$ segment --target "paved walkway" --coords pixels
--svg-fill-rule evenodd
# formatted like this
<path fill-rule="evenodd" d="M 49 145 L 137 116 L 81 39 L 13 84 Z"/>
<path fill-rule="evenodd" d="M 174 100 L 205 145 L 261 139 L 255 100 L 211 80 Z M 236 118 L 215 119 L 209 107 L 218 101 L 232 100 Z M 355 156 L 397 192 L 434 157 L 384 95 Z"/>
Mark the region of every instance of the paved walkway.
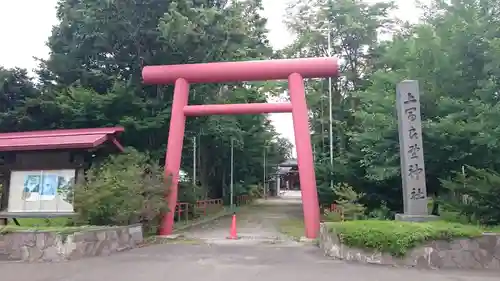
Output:
<path fill-rule="evenodd" d="M 281 236 L 274 225 L 277 220 L 289 216 L 300 216 L 300 208 L 293 202 L 270 200 L 268 204 L 250 209 L 239 215 L 240 235 L 246 237 L 255 237 L 255 239 L 243 239 L 230 243 L 223 238 L 228 234 L 228 220 L 221 220 L 210 227 L 198 228 L 189 233 L 190 237 L 205 240 L 206 243 L 184 244 L 170 244 L 150 246 L 106 257 L 91 258 L 64 263 L 46 264 L 0 263 L 0 280 L 13 281 L 100 281 L 104 280 L 115 281 L 162 281 L 166 280 L 185 281 L 251 281 L 257 280 L 269 281 L 341 280 L 352 281 L 422 281 L 489 281 L 500 280 L 498 272 L 460 271 L 419 271 L 411 269 L 402 269 L 379 266 L 368 266 L 328 260 L 323 257 L 319 249 L 314 246 L 297 243 Z M 279 237 L 281 243 L 266 243 L 270 238 Z"/>

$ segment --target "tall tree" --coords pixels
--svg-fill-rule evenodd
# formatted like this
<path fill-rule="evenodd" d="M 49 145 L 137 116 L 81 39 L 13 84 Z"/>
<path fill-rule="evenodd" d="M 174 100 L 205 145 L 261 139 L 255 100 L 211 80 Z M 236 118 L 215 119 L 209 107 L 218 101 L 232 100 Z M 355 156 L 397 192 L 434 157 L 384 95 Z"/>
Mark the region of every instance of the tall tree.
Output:
<path fill-rule="evenodd" d="M 265 36 L 265 20 L 259 14 L 262 8 L 261 0 L 234 1 L 212 0 L 181 0 L 173 1 L 151 0 L 100 1 L 90 0 L 61 0 L 58 7 L 59 25 L 55 27 L 47 45 L 51 48 L 50 58 L 42 63 L 40 75 L 44 91 L 50 91 L 62 117 L 59 125 L 66 127 L 90 127 L 120 124 L 126 127 L 124 142 L 140 150 L 149 151 L 162 161 L 168 136 L 173 86 L 146 86 L 141 84 L 141 70 L 144 65 L 159 64 L 177 64 L 267 58 L 272 55 Z M 196 135 L 199 139 L 200 174 L 199 178 L 212 196 L 220 196 L 221 185 L 228 184 L 228 161 L 230 138 L 244 140 L 244 145 L 237 146 L 241 160 L 236 163 L 236 171 L 249 169 L 248 173 L 243 172 L 237 175 L 240 179 L 257 178 L 262 172 L 262 153 L 249 149 L 269 143 L 272 147 L 283 144 L 271 141 L 275 137 L 266 116 L 243 117 L 223 116 L 213 116 L 188 120 L 186 131 L 187 136 L 182 168 L 189 172 L 193 172 L 192 161 L 194 155 L 189 144 L 192 137 Z M 234 83 L 230 85 L 192 85 L 189 103 L 194 104 L 266 101 L 260 84 L 250 83 Z M 283 149 L 276 147 L 272 157 L 281 158 L 277 153 Z"/>
<path fill-rule="evenodd" d="M 401 201 L 399 149 L 396 117 L 395 112 L 395 85 L 403 79 L 415 79 L 420 81 L 422 93 L 421 99 L 423 126 L 423 135 L 428 191 L 435 195 L 441 192 L 440 178 L 446 178 L 466 164 L 481 168 L 500 169 L 496 156 L 498 148 L 498 131 L 495 124 L 498 113 L 498 74 L 496 70 L 499 62 L 498 28 L 491 24 L 497 21 L 498 5 L 495 1 L 469 1 L 435 1 L 428 8 L 422 23 L 404 29 L 394 37 L 392 41 L 382 46 L 383 51 L 376 63 L 380 68 L 371 76 L 371 85 L 359 93 L 361 106 L 354 115 L 359 127 L 350 129 L 349 133 L 352 137 L 350 158 L 353 166 L 362 166 L 366 172 L 364 178 L 375 187 L 388 192 L 383 198 L 396 210 L 402 208 Z M 369 193 L 380 198 L 381 191 L 371 189 Z"/>
<path fill-rule="evenodd" d="M 58 112 L 52 101 L 48 96 L 41 93 L 35 84 L 34 80 L 29 77 L 26 70 L 18 68 L 10 69 L 6 69 L 0 66 L 0 132 L 19 131 L 31 130 L 48 127 L 55 127 L 58 116 Z"/>
<path fill-rule="evenodd" d="M 349 131 L 359 126 L 353 116 L 354 112 L 359 109 L 359 99 L 356 93 L 366 88 L 370 83 L 370 78 L 374 70 L 374 62 L 379 53 L 379 33 L 392 29 L 394 22 L 387 14 L 393 9 L 393 4 L 389 2 L 384 3 L 368 4 L 362 1 L 344 0 L 309 0 L 307 1 L 294 1 L 288 9 L 287 24 L 289 28 L 296 36 L 296 41 L 283 52 L 287 56 L 324 56 L 329 55 L 336 56 L 339 60 L 341 77 L 333 77 L 331 86 L 326 79 L 309 81 L 307 85 L 309 104 L 312 114 L 313 143 L 317 162 L 318 184 L 322 194 L 332 193 L 331 179 L 337 182 L 347 181 L 355 187 L 361 188 L 359 180 L 363 174 L 363 169 L 355 165 L 348 165 L 349 161 L 354 161 L 350 152 L 351 141 Z M 334 166 L 332 171 L 330 164 L 329 123 L 329 102 L 332 102 L 333 136 L 333 150 Z M 332 101 L 329 100 L 329 86 L 332 93 Z"/>
<path fill-rule="evenodd" d="M 296 34 L 296 41 L 284 52 L 289 56 L 321 56 L 330 55 L 339 57 L 341 77 L 334 77 L 331 86 L 325 80 L 309 84 L 310 101 L 314 115 L 313 124 L 316 137 L 315 144 L 323 154 L 328 154 L 328 125 L 329 112 L 328 87 L 332 87 L 332 109 L 335 122 L 334 127 L 336 138 L 334 151 L 339 152 L 347 146 L 344 129 L 350 119 L 349 113 L 358 104 L 352 94 L 367 85 L 369 76 L 372 71 L 372 57 L 377 54 L 374 51 L 378 45 L 378 36 L 380 32 L 384 32 L 392 27 L 393 21 L 387 16 L 393 7 L 392 2 L 384 3 L 368 4 L 362 1 L 342 0 L 310 0 L 292 2 L 288 9 L 287 24 L 290 30 Z"/>

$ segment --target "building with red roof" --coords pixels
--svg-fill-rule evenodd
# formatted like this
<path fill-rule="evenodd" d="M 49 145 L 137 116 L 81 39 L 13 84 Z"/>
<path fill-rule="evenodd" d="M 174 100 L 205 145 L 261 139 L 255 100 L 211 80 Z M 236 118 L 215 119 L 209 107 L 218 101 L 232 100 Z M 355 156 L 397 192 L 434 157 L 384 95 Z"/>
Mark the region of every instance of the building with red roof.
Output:
<path fill-rule="evenodd" d="M 106 154 L 124 150 L 117 138 L 125 129 L 121 127 L 105 128 L 46 130 L 23 132 L 0 133 L 0 183 L 3 187 L 0 203 L 0 218 L 45 217 L 67 216 L 73 214 L 72 199 L 69 190 L 73 183 L 84 179 L 84 172 L 88 167 L 96 154 Z"/>

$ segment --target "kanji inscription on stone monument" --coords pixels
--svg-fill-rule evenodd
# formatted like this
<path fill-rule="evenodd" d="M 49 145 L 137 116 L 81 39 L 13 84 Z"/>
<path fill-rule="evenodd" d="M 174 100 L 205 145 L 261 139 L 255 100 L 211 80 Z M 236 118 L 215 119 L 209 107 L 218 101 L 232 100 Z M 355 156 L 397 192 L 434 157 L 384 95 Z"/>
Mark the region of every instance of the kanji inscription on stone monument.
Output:
<path fill-rule="evenodd" d="M 418 81 L 412 80 L 405 80 L 397 85 L 396 97 L 398 118 L 399 139 L 400 145 L 401 169 L 403 191 L 404 213 L 408 215 L 428 215 L 425 170 L 423 150 L 421 121 L 420 104 L 420 97 Z"/>

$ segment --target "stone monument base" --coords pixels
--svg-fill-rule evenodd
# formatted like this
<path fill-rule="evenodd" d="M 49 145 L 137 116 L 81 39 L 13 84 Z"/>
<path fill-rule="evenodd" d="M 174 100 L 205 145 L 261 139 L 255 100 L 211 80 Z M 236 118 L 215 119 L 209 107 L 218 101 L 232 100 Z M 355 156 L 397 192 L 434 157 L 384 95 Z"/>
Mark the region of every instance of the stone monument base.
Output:
<path fill-rule="evenodd" d="M 439 220 L 440 217 L 439 216 L 431 215 L 419 215 L 401 214 L 396 214 L 395 216 L 395 220 L 401 221 L 414 222 L 421 222 L 434 221 Z"/>

